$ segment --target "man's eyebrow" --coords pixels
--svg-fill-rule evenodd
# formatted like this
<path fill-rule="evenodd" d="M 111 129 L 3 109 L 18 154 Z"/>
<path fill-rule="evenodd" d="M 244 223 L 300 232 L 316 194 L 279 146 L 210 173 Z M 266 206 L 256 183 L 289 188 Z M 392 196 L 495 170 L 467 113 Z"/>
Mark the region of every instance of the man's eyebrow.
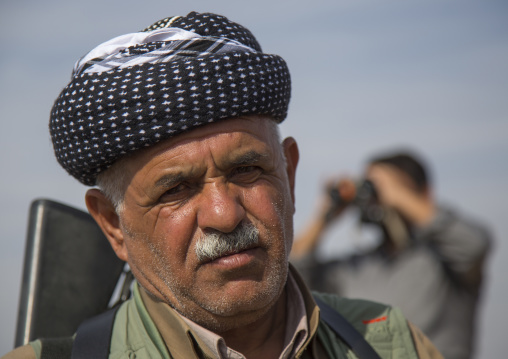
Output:
<path fill-rule="evenodd" d="M 262 153 L 255 151 L 249 151 L 239 156 L 232 159 L 231 158 L 230 164 L 234 166 L 249 165 L 257 163 L 261 161 L 269 158 L 269 154 Z"/>
<path fill-rule="evenodd" d="M 255 151 L 249 151 L 229 160 L 229 166 L 242 166 L 255 164 L 270 157 L 268 154 Z M 185 181 L 189 177 L 183 172 L 172 173 L 166 174 L 159 178 L 155 183 L 156 187 L 170 188 L 180 183 Z"/>

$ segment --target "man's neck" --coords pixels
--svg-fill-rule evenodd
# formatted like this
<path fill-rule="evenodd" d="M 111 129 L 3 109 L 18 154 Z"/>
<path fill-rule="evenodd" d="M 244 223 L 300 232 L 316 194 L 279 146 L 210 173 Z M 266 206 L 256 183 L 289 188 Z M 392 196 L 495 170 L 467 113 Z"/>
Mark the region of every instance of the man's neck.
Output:
<path fill-rule="evenodd" d="M 284 344 L 286 316 L 286 291 L 285 289 L 276 304 L 262 317 L 256 321 L 248 325 L 225 332 L 219 333 L 224 339 L 228 347 L 243 354 L 248 359 L 264 358 L 263 359 L 279 358 L 283 349 Z"/>

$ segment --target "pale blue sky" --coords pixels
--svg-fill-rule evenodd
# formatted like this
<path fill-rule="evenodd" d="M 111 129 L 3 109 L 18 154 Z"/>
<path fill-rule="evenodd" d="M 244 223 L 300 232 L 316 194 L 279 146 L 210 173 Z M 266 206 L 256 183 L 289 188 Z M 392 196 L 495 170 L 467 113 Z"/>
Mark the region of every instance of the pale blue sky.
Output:
<path fill-rule="evenodd" d="M 296 228 L 300 228 L 312 211 L 319 186 L 329 175 L 345 173 L 359 176 L 365 160 L 377 151 L 405 145 L 420 151 L 431 163 L 436 183 L 436 193 L 442 200 L 487 223 L 496 237 L 496 245 L 489 266 L 488 282 L 481 313 L 478 358 L 497 358 L 505 355 L 508 345 L 502 336 L 508 316 L 504 311 L 508 296 L 508 282 L 505 274 L 508 270 L 507 220 L 508 196 L 508 3 L 504 1 L 437 0 L 415 1 L 342 0 L 289 1 L 259 0 L 254 2 L 189 0 L 178 2 L 149 0 L 79 1 L 58 0 L 34 1 L 0 1 L 0 110 L 2 127 L 0 131 L 0 198 L 3 204 L 0 214 L 0 281 L 2 288 L 0 299 L 0 355 L 9 350 L 13 342 L 29 203 L 36 197 L 47 197 L 83 208 L 84 187 L 67 175 L 57 164 L 53 156 L 47 126 L 50 109 L 55 98 L 68 81 L 74 61 L 94 46 L 117 35 L 138 30 L 166 16 L 183 15 L 192 10 L 216 12 L 249 27 L 265 50 L 285 57 L 292 75 L 293 93 L 288 120 L 282 125 L 282 134 L 294 136 L 300 144 L 301 160 L 298 170 Z M 345 220 L 324 244 L 329 253 L 351 249 L 351 233 Z"/>

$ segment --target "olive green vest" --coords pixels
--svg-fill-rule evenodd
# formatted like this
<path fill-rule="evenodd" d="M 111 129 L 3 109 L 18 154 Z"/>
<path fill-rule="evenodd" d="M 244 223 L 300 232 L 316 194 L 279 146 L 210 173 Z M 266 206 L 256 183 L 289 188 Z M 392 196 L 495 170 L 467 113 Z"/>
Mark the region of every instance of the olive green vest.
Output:
<path fill-rule="evenodd" d="M 384 305 L 368 301 L 347 299 L 328 294 L 321 294 L 313 293 L 320 298 L 336 310 L 352 324 L 354 328 L 362 334 L 366 340 L 375 350 L 381 358 L 402 358 L 406 359 L 418 358 L 410 330 L 408 326 L 407 321 L 399 309 L 395 309 Z M 331 358 L 345 358 L 352 359 L 357 357 L 343 342 L 337 339 L 337 336 L 333 330 L 321 320 L 320 320 L 317 332 L 317 338 L 323 345 L 330 359 Z"/>
<path fill-rule="evenodd" d="M 359 331 L 382 358 L 402 358 L 407 359 L 418 358 L 407 322 L 399 310 L 383 305 L 361 300 L 352 300 L 330 295 L 314 293 L 339 312 Z M 139 289 L 134 290 L 134 298 L 124 304 L 118 311 L 113 330 L 110 359 L 129 358 L 143 359 L 154 358 L 179 358 L 183 353 L 175 353 L 170 342 L 168 346 L 173 353 L 168 353 L 166 346 L 155 325 L 149 316 L 139 293 Z M 318 340 L 322 345 L 330 358 L 357 358 L 352 352 L 342 341 L 338 340 L 336 334 L 324 323 L 320 320 L 317 330 L 311 331 L 313 338 L 308 345 Z M 302 350 L 297 357 L 312 357 L 311 350 Z M 176 339 L 179 347 L 183 338 L 190 341 L 184 332 L 181 337 Z M 195 351 L 196 357 L 206 357 L 203 352 Z M 186 356 L 190 352 L 185 352 Z"/>
<path fill-rule="evenodd" d="M 173 343 L 167 343 L 170 353 L 149 314 L 142 300 L 139 288 L 135 284 L 133 297 L 122 305 L 117 312 L 113 328 L 109 359 L 127 358 L 146 359 L 162 358 L 166 359 L 175 358 L 211 358 L 203 348 L 199 348 L 189 335 L 189 328 L 176 331 Z M 338 297 L 334 295 L 313 293 L 340 313 L 358 330 L 382 358 L 418 359 L 407 321 L 399 310 L 380 304 L 362 300 L 355 300 Z M 298 277 L 297 281 L 302 292 L 308 314 L 309 333 L 310 337 L 302 348 L 295 357 L 305 359 L 310 358 L 357 359 L 357 357 L 322 320 L 317 321 L 317 315 L 318 309 L 307 289 Z M 31 343 L 37 355 L 40 359 L 40 341 Z M 174 313 L 175 327 L 181 327 L 181 318 Z"/>

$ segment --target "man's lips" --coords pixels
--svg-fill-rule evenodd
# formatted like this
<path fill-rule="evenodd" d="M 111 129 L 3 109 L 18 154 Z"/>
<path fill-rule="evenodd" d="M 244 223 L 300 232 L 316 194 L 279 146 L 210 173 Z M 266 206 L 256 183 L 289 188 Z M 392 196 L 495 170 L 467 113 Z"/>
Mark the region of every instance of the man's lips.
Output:
<path fill-rule="evenodd" d="M 259 249 L 259 247 L 251 247 L 244 249 L 240 250 L 236 250 L 230 251 L 225 253 L 219 257 L 207 259 L 202 262 L 201 265 L 207 265 L 205 264 L 227 267 L 233 267 L 242 266 L 248 264 L 254 258 L 256 253 Z"/>

